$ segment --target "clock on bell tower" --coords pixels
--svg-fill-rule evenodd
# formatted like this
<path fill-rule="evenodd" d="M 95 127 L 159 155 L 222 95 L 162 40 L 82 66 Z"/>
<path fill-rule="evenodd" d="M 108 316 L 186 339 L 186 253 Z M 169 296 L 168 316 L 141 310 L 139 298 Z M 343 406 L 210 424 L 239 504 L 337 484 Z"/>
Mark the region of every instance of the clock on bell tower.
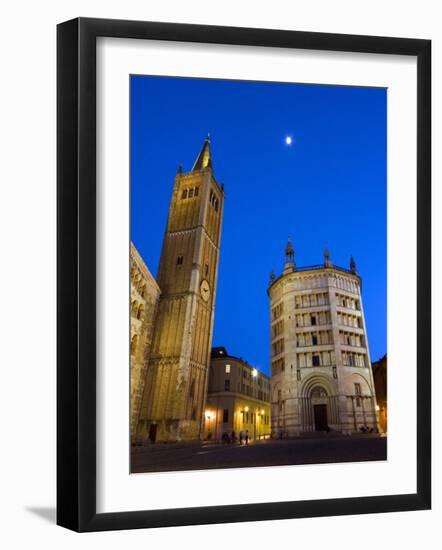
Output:
<path fill-rule="evenodd" d="M 205 302 L 208 302 L 210 298 L 210 286 L 207 280 L 205 279 L 203 279 L 202 283 L 201 281 L 200 290 L 201 296 Z"/>

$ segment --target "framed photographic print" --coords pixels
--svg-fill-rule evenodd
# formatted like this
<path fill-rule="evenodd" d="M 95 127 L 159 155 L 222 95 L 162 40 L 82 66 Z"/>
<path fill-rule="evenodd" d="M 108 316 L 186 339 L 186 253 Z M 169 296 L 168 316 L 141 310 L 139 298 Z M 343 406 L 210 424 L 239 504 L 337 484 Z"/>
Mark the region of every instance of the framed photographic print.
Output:
<path fill-rule="evenodd" d="M 431 428 L 430 283 L 430 40 L 79 18 L 58 25 L 58 524 L 77 531 L 91 531 L 428 509 L 430 505 Z"/>

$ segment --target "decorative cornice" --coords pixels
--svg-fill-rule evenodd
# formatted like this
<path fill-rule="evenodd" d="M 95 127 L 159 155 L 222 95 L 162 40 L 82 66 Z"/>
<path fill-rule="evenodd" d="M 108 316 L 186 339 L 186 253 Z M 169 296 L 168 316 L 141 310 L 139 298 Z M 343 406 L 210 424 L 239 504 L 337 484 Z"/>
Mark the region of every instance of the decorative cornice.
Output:
<path fill-rule="evenodd" d="M 200 228 L 202 229 L 205 235 L 212 246 L 217 250 L 219 250 L 219 247 L 215 244 L 202 223 L 187 229 L 183 229 L 175 231 L 168 231 L 167 234 L 168 235 L 172 237 L 177 236 L 184 235 L 192 232 Z"/>
<path fill-rule="evenodd" d="M 361 286 L 362 280 L 359 274 L 353 273 L 349 270 L 333 264 L 332 266 L 328 267 L 324 266 L 324 264 L 319 264 L 317 265 L 307 266 L 301 267 L 297 267 L 292 271 L 288 273 L 283 273 L 272 282 L 268 287 L 267 292 L 279 282 L 285 279 L 291 280 L 304 279 L 318 275 L 324 277 L 328 275 L 336 275 L 343 278 L 344 276 L 357 281 Z"/>

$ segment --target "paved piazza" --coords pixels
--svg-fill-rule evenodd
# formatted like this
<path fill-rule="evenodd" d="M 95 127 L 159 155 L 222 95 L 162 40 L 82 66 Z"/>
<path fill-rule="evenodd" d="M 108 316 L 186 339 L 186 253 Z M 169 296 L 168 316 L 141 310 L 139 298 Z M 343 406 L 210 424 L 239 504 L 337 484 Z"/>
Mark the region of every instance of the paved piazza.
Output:
<path fill-rule="evenodd" d="M 155 444 L 148 447 L 136 447 L 132 449 L 132 473 L 222 468 L 311 464 L 383 460 L 387 459 L 387 438 L 372 434 L 368 435 L 362 435 L 325 437 L 319 438 L 301 438 L 286 440 L 269 440 L 254 442 L 249 445 L 208 443 L 204 442 L 196 444 L 185 443 L 181 444 Z"/>

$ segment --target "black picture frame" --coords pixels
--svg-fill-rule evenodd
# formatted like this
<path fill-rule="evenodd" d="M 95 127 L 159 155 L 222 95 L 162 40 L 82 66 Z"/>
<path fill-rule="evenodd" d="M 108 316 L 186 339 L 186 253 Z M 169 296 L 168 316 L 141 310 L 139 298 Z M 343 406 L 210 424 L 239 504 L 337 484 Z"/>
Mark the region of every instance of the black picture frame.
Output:
<path fill-rule="evenodd" d="M 431 502 L 431 233 L 431 40 L 364 36 L 150 22 L 79 18 L 57 25 L 57 58 L 57 165 L 58 194 L 57 289 L 57 438 L 57 524 L 78 532 L 281 519 L 430 509 Z M 286 48 L 415 56 L 417 60 L 417 393 L 417 493 L 366 497 L 153 510 L 97 514 L 96 509 L 96 235 L 96 43 L 97 37 L 108 37 Z"/>

